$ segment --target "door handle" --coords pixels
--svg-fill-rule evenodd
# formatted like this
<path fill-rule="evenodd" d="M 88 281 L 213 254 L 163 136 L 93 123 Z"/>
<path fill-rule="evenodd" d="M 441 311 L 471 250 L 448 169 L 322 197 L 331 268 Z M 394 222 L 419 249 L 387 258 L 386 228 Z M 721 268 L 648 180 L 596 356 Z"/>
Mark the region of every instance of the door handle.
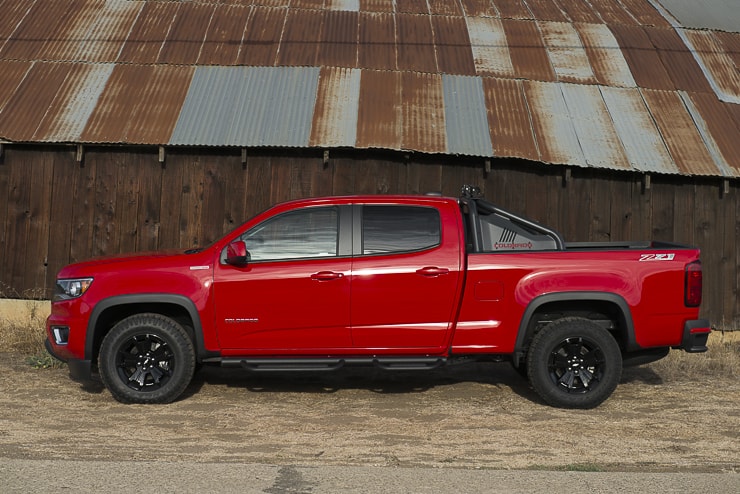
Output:
<path fill-rule="evenodd" d="M 322 272 L 315 273 L 311 275 L 311 279 L 317 281 L 329 281 L 343 278 L 345 274 L 331 271 L 320 271 Z"/>
<path fill-rule="evenodd" d="M 436 277 L 442 275 L 448 274 L 450 270 L 446 268 L 432 267 L 425 267 L 417 270 L 416 273 L 422 276 L 429 277 Z"/>

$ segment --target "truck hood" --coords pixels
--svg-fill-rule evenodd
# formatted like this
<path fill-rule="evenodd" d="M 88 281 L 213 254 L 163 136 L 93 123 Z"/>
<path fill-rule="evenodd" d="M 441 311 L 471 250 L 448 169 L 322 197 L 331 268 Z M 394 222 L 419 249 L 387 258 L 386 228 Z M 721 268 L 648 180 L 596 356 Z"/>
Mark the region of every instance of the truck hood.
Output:
<path fill-rule="evenodd" d="M 114 270 L 119 270 L 123 268 L 125 264 L 135 264 L 139 266 L 146 266 L 166 264 L 168 265 L 177 264 L 186 264 L 192 262 L 198 262 L 199 255 L 202 251 L 199 249 L 175 249 L 169 250 L 133 253 L 98 257 L 65 266 L 58 274 L 58 278 L 68 278 L 80 276 L 86 276 L 95 272 L 105 271 L 109 269 Z"/>

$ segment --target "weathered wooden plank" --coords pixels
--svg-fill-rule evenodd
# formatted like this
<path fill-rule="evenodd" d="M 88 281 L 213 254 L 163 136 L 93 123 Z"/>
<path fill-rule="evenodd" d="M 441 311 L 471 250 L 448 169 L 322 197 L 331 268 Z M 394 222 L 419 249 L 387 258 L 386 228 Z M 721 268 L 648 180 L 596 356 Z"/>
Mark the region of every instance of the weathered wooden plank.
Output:
<path fill-rule="evenodd" d="M 28 238 L 31 186 L 31 179 L 32 173 L 29 173 L 29 166 L 33 161 L 33 154 L 24 150 L 17 153 L 17 162 L 11 167 L 8 182 L 8 205 L 6 229 L 7 242 L 6 246 L 7 250 L 4 261 L 8 271 L 6 283 L 11 287 L 10 296 L 29 296 L 26 292 L 29 288 L 25 283 L 25 263 Z"/>
<path fill-rule="evenodd" d="M 721 317 L 714 316 L 718 324 L 727 329 L 737 329 L 738 325 L 732 326 L 738 298 L 738 276 L 740 272 L 737 254 L 738 223 L 736 214 L 737 188 L 735 187 L 730 193 L 723 195 L 719 202 L 720 213 L 719 218 L 722 225 L 720 271 L 725 274 L 720 293 L 722 294 L 722 306 Z"/>
<path fill-rule="evenodd" d="M 268 153 L 255 153 L 249 155 L 248 162 L 248 189 L 246 217 L 250 217 L 260 212 L 273 204 L 270 199 L 270 193 L 272 170 L 272 156 Z"/>
<path fill-rule="evenodd" d="M 51 202 L 51 191 L 53 175 L 53 167 L 54 151 L 44 151 L 38 159 L 30 162 L 31 178 L 30 198 L 28 214 L 28 230 L 25 265 L 24 271 L 25 277 L 24 287 L 31 290 L 33 298 L 48 296 L 52 295 L 46 291 L 46 283 L 48 260 L 48 251 L 49 225 Z"/>
<path fill-rule="evenodd" d="M 136 250 L 136 240 L 138 233 L 137 225 L 140 184 L 138 173 L 139 153 L 132 150 L 118 163 L 116 183 L 116 207 L 115 222 L 118 227 L 118 242 L 117 251 L 121 253 L 132 252 Z"/>
<path fill-rule="evenodd" d="M 48 289 L 53 289 L 57 272 L 70 262 L 70 254 L 72 230 L 73 202 L 70 198 L 75 186 L 76 169 L 78 165 L 74 161 L 74 156 L 71 151 L 55 153 L 53 171 L 53 176 L 50 193 L 51 197 L 51 205 L 49 217 L 50 228 L 47 241 L 48 257 L 48 265 L 46 285 Z"/>
<path fill-rule="evenodd" d="M 151 152 L 140 156 L 139 166 L 140 192 L 138 208 L 137 242 L 136 251 L 143 251 L 158 250 L 158 236 L 160 224 L 160 212 L 161 204 L 160 200 L 162 188 L 162 167 L 158 160 L 157 153 Z"/>
<path fill-rule="evenodd" d="M 180 217 L 182 208 L 183 192 L 183 175 L 188 157 L 184 153 L 173 150 L 167 153 L 165 165 L 162 171 L 163 175 L 161 197 L 160 214 L 159 249 L 184 248 L 191 247 L 180 245 Z"/>
<path fill-rule="evenodd" d="M 619 177 L 613 177 L 609 184 L 609 190 L 606 192 L 611 202 L 610 237 L 612 241 L 626 241 L 633 240 L 632 234 L 634 213 L 632 207 L 632 194 L 633 192 L 632 181 L 630 177 L 621 178 Z"/>
<path fill-rule="evenodd" d="M 100 151 L 88 152 L 86 157 L 88 161 L 95 159 L 97 172 L 95 181 L 94 200 L 94 207 L 92 255 L 96 256 L 116 254 L 118 247 L 119 226 L 116 222 L 116 188 L 118 176 L 117 162 L 121 154 L 111 150 Z"/>
<path fill-rule="evenodd" d="M 669 241 L 673 241 L 673 226 L 675 222 L 674 211 L 674 188 L 667 182 L 654 180 L 652 186 L 652 211 L 651 220 L 652 224 L 650 240 Z"/>
<path fill-rule="evenodd" d="M 72 195 L 73 206 L 72 213 L 72 235 L 70 245 L 70 262 L 78 262 L 89 258 L 92 254 L 93 229 L 96 167 L 95 159 L 80 163 L 74 168 L 75 180 Z"/>
<path fill-rule="evenodd" d="M 7 215 L 10 202 L 9 179 L 11 161 L 5 156 L 8 154 L 14 155 L 15 151 L 7 148 L 5 148 L 2 156 L 0 156 L 0 197 L 6 197 L 8 200 L 0 200 L 0 295 L 6 295 L 7 285 L 9 281 L 8 264 L 6 261 L 6 257 L 8 250 L 8 241 L 6 228 L 8 224 Z"/>
<path fill-rule="evenodd" d="M 225 213 L 225 208 L 226 186 L 225 178 L 221 172 L 218 160 L 215 156 L 207 155 L 201 163 L 204 169 L 203 209 L 201 230 L 201 241 L 203 245 L 209 244 L 221 237 L 223 233 L 223 228 Z"/>
<path fill-rule="evenodd" d="M 703 315 L 712 314 L 721 319 L 724 283 L 725 284 L 729 274 L 721 268 L 722 236 L 717 231 L 722 220 L 718 216 L 718 199 L 719 191 L 716 184 L 697 182 L 696 187 L 694 233 L 694 242 L 702 251 L 702 262 L 705 272 L 703 284 L 703 303 L 701 312 Z"/>
<path fill-rule="evenodd" d="M 598 175 L 594 175 L 590 180 L 591 190 L 591 216 L 589 237 L 590 241 L 607 242 L 612 239 L 612 227 L 611 222 L 612 216 L 611 212 L 612 202 L 611 197 L 609 194 L 610 189 L 611 177 Z"/>
<path fill-rule="evenodd" d="M 203 197 L 203 186 L 204 182 L 203 173 L 203 169 L 198 159 L 194 157 L 189 157 L 183 162 L 182 181 L 182 192 L 180 216 L 179 231 L 179 247 L 185 248 L 202 246 L 200 227 L 201 227 L 201 213 Z"/>
<path fill-rule="evenodd" d="M 246 204 L 247 200 L 247 182 L 248 174 L 246 168 L 241 162 L 241 156 L 232 156 L 230 155 L 222 158 L 224 160 L 220 164 L 220 172 L 224 178 L 226 186 L 224 201 L 225 201 L 222 231 L 224 234 L 232 230 L 248 219 L 245 215 Z"/>

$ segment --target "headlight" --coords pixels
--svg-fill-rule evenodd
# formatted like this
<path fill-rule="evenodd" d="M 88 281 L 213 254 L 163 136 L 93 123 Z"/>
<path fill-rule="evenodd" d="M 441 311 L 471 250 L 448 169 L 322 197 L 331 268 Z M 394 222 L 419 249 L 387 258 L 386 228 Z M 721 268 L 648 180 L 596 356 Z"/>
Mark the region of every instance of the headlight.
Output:
<path fill-rule="evenodd" d="M 54 298 L 56 300 L 66 300 L 79 297 L 85 293 L 90 286 L 94 278 L 83 278 L 81 279 L 63 279 L 57 280 L 56 286 L 56 290 Z"/>

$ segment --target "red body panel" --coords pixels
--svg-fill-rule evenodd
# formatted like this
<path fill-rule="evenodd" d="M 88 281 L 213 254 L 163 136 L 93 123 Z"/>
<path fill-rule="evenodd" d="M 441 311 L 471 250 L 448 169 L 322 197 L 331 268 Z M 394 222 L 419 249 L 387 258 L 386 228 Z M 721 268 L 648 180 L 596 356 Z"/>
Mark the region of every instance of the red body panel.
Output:
<path fill-rule="evenodd" d="M 629 309 L 636 341 L 642 348 L 680 345 L 685 321 L 698 318 L 698 308 L 684 307 L 684 267 L 699 257 L 698 250 L 680 247 L 666 249 L 670 256 L 648 256 L 642 249 L 608 249 L 476 254 L 466 255 L 463 221 L 458 202 L 450 198 L 418 196 L 362 196 L 303 200 L 282 204 L 260 214 L 209 247 L 195 253 L 173 252 L 99 259 L 68 266 L 59 273 L 59 279 L 95 278 L 88 291 L 80 298 L 54 302 L 47 326 L 54 353 L 66 359 L 92 359 L 88 335 L 90 318 L 98 304 L 120 296 L 169 294 L 191 301 L 201 322 L 203 350 L 223 356 L 332 355 L 384 355 L 511 354 L 514 350 L 522 319 L 529 304 L 545 294 L 606 293 L 623 299 Z M 435 207 L 441 214 L 441 244 L 419 252 L 366 256 L 346 254 L 328 258 L 226 265 L 221 259 L 228 244 L 249 229 L 282 212 L 320 205 L 349 206 L 355 204 L 396 204 Z M 52 326 L 70 327 L 69 344 L 56 345 L 52 333 Z"/>

